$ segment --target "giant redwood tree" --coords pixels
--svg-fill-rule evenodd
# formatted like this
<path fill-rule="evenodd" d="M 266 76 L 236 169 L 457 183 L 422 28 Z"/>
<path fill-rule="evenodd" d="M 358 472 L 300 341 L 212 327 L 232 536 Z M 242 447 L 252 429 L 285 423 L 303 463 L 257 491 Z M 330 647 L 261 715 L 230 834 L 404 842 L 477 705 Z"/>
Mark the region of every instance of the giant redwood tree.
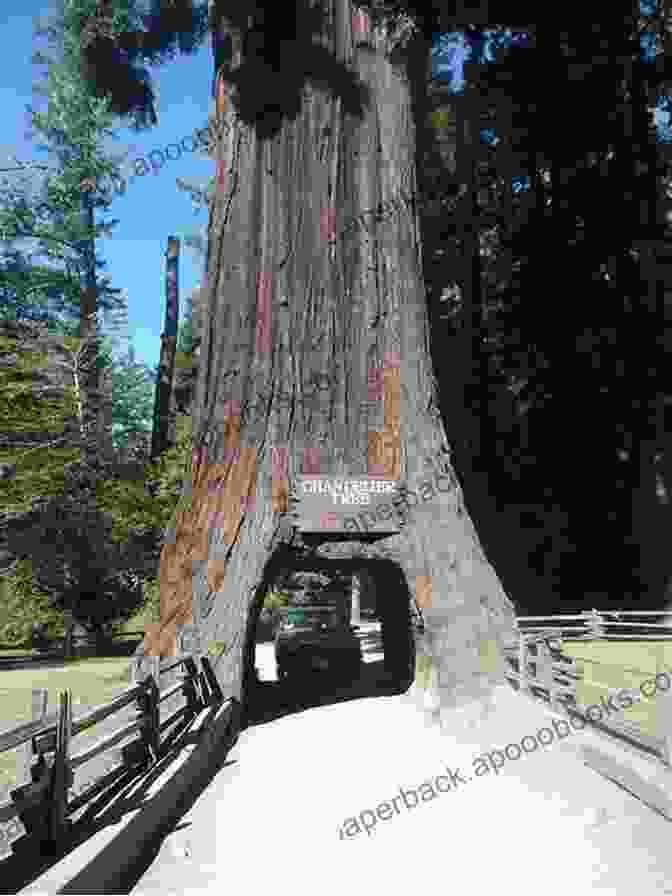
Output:
<path fill-rule="evenodd" d="M 215 64 L 213 124 L 217 187 L 210 208 L 199 368 L 193 411 L 193 452 L 186 471 L 183 496 L 163 547 L 160 564 L 161 624 L 145 638 L 144 653 L 170 655 L 185 624 L 197 634 L 193 650 L 209 652 L 224 693 L 243 701 L 251 640 L 263 595 L 280 570 L 336 558 L 398 572 L 378 582 L 378 602 L 414 602 L 426 619 L 422 650 L 431 656 L 445 702 L 477 696 L 502 676 L 502 640 L 515 632 L 514 609 L 480 546 L 455 475 L 433 374 L 417 210 L 415 149 L 418 102 L 428 76 L 429 42 L 427 32 L 397 10 L 374 10 L 371 18 L 345 0 L 307 0 L 293 4 L 247 4 L 243 16 L 233 4 L 215 3 L 208 8 Z M 351 477 L 382 476 L 400 483 L 399 532 L 377 539 L 366 533 L 302 535 L 295 526 L 289 498 L 295 476 L 309 473 Z"/>

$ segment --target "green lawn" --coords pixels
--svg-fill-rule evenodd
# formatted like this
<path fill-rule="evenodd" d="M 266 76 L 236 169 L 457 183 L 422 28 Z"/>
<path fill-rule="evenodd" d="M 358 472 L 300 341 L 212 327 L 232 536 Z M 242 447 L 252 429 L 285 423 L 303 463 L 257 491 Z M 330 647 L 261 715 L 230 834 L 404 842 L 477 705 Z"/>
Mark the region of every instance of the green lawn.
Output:
<path fill-rule="evenodd" d="M 577 683 L 577 703 L 584 706 L 599 705 L 601 696 L 608 697 L 608 691 L 621 689 L 638 690 L 641 684 L 663 670 L 672 673 L 672 641 L 617 642 L 613 641 L 579 642 L 563 641 L 562 651 L 565 655 L 575 659 L 580 672 L 584 675 L 584 681 Z M 668 709 L 672 695 L 667 700 L 662 689 L 648 699 L 643 698 L 641 703 L 611 717 L 637 723 L 644 734 L 654 737 L 662 737 L 672 726 L 672 712 Z M 653 686 L 649 684 L 646 691 L 652 692 Z"/>
<path fill-rule="evenodd" d="M 2 710 L 0 721 L 0 731 L 7 731 L 21 723 L 31 720 L 32 689 L 45 688 L 49 694 L 49 711 L 56 709 L 60 690 L 70 690 L 73 698 L 73 715 L 77 715 L 88 709 L 105 703 L 128 686 L 129 657 L 116 658 L 94 658 L 71 661 L 61 668 L 57 668 L 3 671 L 0 681 L 0 703 Z M 8 788 L 15 786 L 17 749 L 0 753 L 0 792 L 3 800 Z M 90 738 L 97 740 L 101 735 L 101 726 L 110 721 L 111 728 L 119 727 L 124 723 L 116 715 L 77 737 L 77 750 Z"/>

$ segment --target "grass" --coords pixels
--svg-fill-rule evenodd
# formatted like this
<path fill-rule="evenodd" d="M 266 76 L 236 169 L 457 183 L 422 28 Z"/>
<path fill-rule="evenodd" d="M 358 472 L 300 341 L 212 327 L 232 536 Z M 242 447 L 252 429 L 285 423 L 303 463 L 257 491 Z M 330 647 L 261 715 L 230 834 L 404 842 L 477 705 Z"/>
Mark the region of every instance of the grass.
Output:
<path fill-rule="evenodd" d="M 608 697 L 608 692 L 622 689 L 637 690 L 643 682 L 654 677 L 658 671 L 672 671 L 672 641 L 619 642 L 613 641 L 579 642 L 563 641 L 562 653 L 577 660 L 577 664 L 585 679 L 577 683 L 577 703 L 584 706 L 599 705 L 601 696 Z M 670 729 L 668 703 L 664 691 L 659 690 L 650 698 L 643 697 L 640 703 L 619 713 L 618 717 L 612 715 L 612 719 L 635 723 L 643 733 L 652 737 L 663 737 Z M 647 684 L 647 691 L 651 692 L 654 686 Z"/>
<path fill-rule="evenodd" d="M 56 709 L 60 690 L 70 690 L 73 698 L 73 716 L 107 702 L 128 686 L 128 672 L 130 659 L 114 657 L 72 660 L 58 668 L 26 669 L 3 671 L 0 681 L 0 703 L 2 710 L 0 721 L 0 731 L 8 731 L 20 724 L 31 720 L 32 690 L 43 688 L 49 691 L 49 711 Z M 7 791 L 18 783 L 26 783 L 16 781 L 16 767 L 17 749 L 0 753 L 0 793 L 4 799 Z M 122 726 L 124 719 L 116 714 L 76 738 L 75 747 L 77 751 L 85 745 L 87 738 L 98 739 L 104 731 L 100 729 L 108 721 L 110 730 Z"/>

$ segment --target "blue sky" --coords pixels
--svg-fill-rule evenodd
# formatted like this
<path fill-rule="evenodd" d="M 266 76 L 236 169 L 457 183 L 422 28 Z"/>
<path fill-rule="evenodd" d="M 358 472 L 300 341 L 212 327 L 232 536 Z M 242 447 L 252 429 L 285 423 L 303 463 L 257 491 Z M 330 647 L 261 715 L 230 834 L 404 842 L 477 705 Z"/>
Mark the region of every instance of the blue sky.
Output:
<path fill-rule="evenodd" d="M 176 188 L 175 177 L 197 180 L 204 187 L 214 172 L 214 163 L 207 157 L 183 153 L 179 159 L 167 162 L 157 173 L 135 178 L 121 197 L 112 192 L 113 202 L 106 217 L 120 219 L 110 237 L 98 240 L 98 256 L 107 262 L 106 274 L 111 278 L 111 285 L 124 291 L 128 305 L 129 337 L 135 347 L 137 359 L 153 368 L 158 364 L 165 309 L 164 277 L 167 240 L 169 235 L 181 237 L 207 226 L 207 213 L 204 209 L 197 216 L 189 196 Z M 3 53 L 0 59 L 0 102 L 3 112 L 3 127 L 0 136 L 0 167 L 10 167 L 10 156 L 46 163 L 48 156 L 36 149 L 27 137 L 29 118 L 25 108 L 28 103 L 41 112 L 46 101 L 31 92 L 34 84 L 44 82 L 45 67 L 33 66 L 30 61 L 33 50 L 52 53 L 45 39 L 33 42 L 33 17 L 46 17 L 51 7 L 47 0 L 0 0 L 0 25 L 3 37 Z M 212 56 L 208 40 L 195 56 L 181 56 L 161 67 L 150 69 L 157 99 L 158 125 L 149 131 L 138 134 L 126 127 L 116 129 L 117 141 L 109 141 L 109 150 L 115 153 L 131 152 L 122 170 L 128 169 L 133 159 L 180 140 L 207 124 L 212 76 Z M 192 250 L 181 245 L 179 280 L 181 305 L 183 310 L 186 296 L 202 281 L 203 265 Z"/>

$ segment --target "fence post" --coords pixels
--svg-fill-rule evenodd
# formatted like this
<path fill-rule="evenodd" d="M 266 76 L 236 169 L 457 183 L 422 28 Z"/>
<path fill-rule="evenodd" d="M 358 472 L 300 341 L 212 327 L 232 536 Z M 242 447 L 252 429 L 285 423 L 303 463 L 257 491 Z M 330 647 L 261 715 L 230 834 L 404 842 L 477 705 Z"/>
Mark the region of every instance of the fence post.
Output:
<path fill-rule="evenodd" d="M 202 656 L 201 661 L 203 672 L 207 682 L 211 697 L 219 702 L 223 701 L 224 696 L 213 669 L 207 656 Z"/>
<path fill-rule="evenodd" d="M 597 639 L 603 638 L 605 633 L 603 625 L 603 619 L 594 607 L 590 612 L 585 614 L 587 618 L 586 626 L 588 631 L 592 638 Z"/>
<path fill-rule="evenodd" d="M 25 784 L 31 780 L 30 771 L 33 757 L 32 740 L 30 740 L 18 751 L 16 767 L 16 779 L 17 785 Z M 32 689 L 31 721 L 39 721 L 46 715 L 48 706 L 48 690 L 44 689 Z"/>
<path fill-rule="evenodd" d="M 155 680 L 150 673 L 142 683 L 146 691 L 140 699 L 141 711 L 143 718 L 143 739 L 153 761 L 157 760 L 159 748 L 158 701 L 159 694 Z"/>
<path fill-rule="evenodd" d="M 148 698 L 148 743 L 155 757 L 158 758 L 160 747 L 160 706 L 159 702 L 160 694 L 160 658 L 158 655 L 150 657 L 150 668 Z"/>
<path fill-rule="evenodd" d="M 198 687 L 199 676 L 197 667 L 192 657 L 187 657 L 184 661 L 183 666 L 186 672 L 184 683 L 184 693 L 186 697 L 191 715 L 194 717 L 205 704 L 205 700 L 199 698 Z"/>
<path fill-rule="evenodd" d="M 527 658 L 527 647 L 525 634 L 521 632 L 519 638 L 519 651 L 518 655 L 519 675 L 519 693 L 529 693 L 529 687 L 527 679 L 527 672 L 526 668 Z"/>
<path fill-rule="evenodd" d="M 557 703 L 556 690 L 553 667 L 553 659 L 550 651 L 545 641 L 538 641 L 536 645 L 537 651 L 537 677 L 541 685 L 548 690 L 551 708 L 555 708 Z"/>
<path fill-rule="evenodd" d="M 52 845 L 57 847 L 62 838 L 66 825 L 68 794 L 68 790 L 72 785 L 72 774 L 69 764 L 69 744 L 72 728 L 72 699 L 69 690 L 60 694 L 56 749 L 54 761 L 50 817 L 50 838 Z"/>
<path fill-rule="evenodd" d="M 658 688 L 658 693 L 655 700 L 655 727 L 657 736 L 663 740 L 663 758 L 668 765 L 672 765 L 672 686 L 670 686 L 670 668 L 665 668 L 664 657 L 665 642 L 656 650 L 656 683 L 659 676 L 667 681 L 668 685 L 667 689 Z"/>

